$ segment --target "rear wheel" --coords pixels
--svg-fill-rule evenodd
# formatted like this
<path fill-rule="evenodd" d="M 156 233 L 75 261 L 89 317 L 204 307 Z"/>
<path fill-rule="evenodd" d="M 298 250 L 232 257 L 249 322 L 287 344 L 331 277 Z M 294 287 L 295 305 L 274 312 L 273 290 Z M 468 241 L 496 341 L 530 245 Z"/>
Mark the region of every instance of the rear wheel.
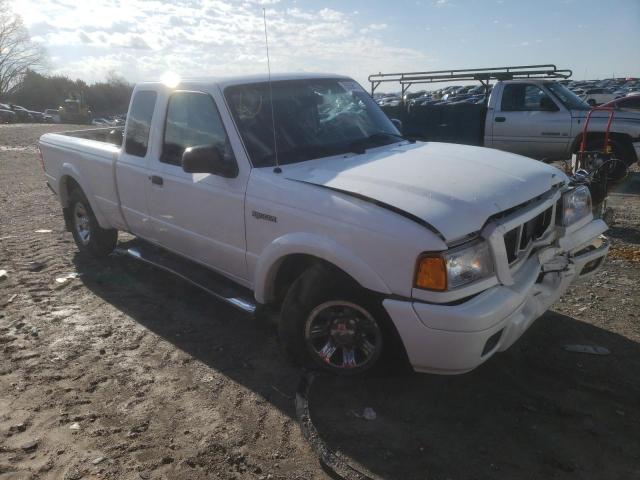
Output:
<path fill-rule="evenodd" d="M 318 264 L 309 268 L 293 283 L 284 300 L 279 328 L 280 338 L 297 363 L 309 368 L 319 368 L 340 375 L 352 375 L 362 373 L 392 362 L 392 353 L 396 351 L 397 341 L 391 322 L 380 302 L 373 294 L 364 290 L 353 281 L 323 265 Z"/>
<path fill-rule="evenodd" d="M 69 206 L 66 210 L 67 223 L 70 227 L 75 242 L 80 252 L 88 254 L 97 257 L 102 257 L 107 255 L 113 251 L 117 242 L 117 230 L 113 229 L 105 229 L 101 228 L 84 193 L 78 189 L 74 189 L 71 193 L 69 199 Z"/>

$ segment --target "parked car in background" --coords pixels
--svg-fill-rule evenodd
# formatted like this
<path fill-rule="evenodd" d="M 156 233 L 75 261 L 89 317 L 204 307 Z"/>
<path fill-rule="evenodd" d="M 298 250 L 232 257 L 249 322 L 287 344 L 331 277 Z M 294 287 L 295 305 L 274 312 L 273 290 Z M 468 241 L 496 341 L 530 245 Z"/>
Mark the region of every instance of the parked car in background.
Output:
<path fill-rule="evenodd" d="M 36 123 L 45 123 L 45 117 L 44 113 L 36 111 L 29 110 L 29 115 L 30 113 L 32 117 L 32 121 Z"/>
<path fill-rule="evenodd" d="M 0 123 L 14 123 L 16 120 L 16 114 L 10 109 L 9 105 L 4 104 L 0 104 Z"/>
<path fill-rule="evenodd" d="M 413 99 L 417 98 L 426 94 L 426 90 L 421 90 L 419 91 L 406 93 L 403 98 L 405 102 L 407 102 Z"/>
<path fill-rule="evenodd" d="M 601 106 L 605 107 L 612 107 L 616 109 L 630 110 L 640 112 L 640 94 L 635 94 L 637 95 L 632 95 L 621 98 L 616 99 Z"/>
<path fill-rule="evenodd" d="M 617 96 L 612 92 L 604 88 L 595 88 L 591 89 L 588 89 L 582 97 L 585 102 L 592 106 L 596 106 L 614 100 Z"/>
<path fill-rule="evenodd" d="M 16 122 L 33 122 L 34 118 L 30 111 L 25 108 L 24 107 L 12 104 L 9 104 L 10 108 L 16 115 Z"/>
<path fill-rule="evenodd" d="M 474 95 L 480 95 L 480 94 L 484 95 L 488 90 L 489 94 L 491 91 L 492 85 L 484 86 L 486 85 L 477 85 L 470 89 L 467 93 Z"/>
<path fill-rule="evenodd" d="M 52 120 L 53 123 L 60 123 L 60 114 L 58 109 L 57 108 L 55 109 L 46 109 L 44 113 L 50 116 Z"/>

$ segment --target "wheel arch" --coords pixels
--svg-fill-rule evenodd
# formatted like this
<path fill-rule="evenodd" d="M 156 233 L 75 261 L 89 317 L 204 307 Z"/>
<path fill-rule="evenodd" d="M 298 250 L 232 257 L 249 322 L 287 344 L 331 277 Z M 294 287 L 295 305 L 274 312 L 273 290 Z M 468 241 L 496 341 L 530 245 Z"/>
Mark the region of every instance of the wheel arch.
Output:
<path fill-rule="evenodd" d="M 632 157 L 633 162 L 638 161 L 635 150 L 633 147 L 633 140 L 630 134 L 618 132 L 609 132 L 610 139 L 615 141 L 625 148 Z M 600 131 L 594 132 L 589 131 L 587 134 L 587 141 L 596 140 L 604 140 L 605 133 Z M 571 153 L 577 153 L 580 147 L 583 135 L 582 131 L 573 141 L 571 148 Z"/>
<path fill-rule="evenodd" d="M 59 200 L 62 206 L 66 222 L 69 208 L 69 200 L 71 192 L 75 189 L 79 189 L 85 196 L 101 228 L 112 228 L 103 213 L 92 199 L 91 193 L 82 186 L 87 184 L 83 182 L 82 177 L 73 165 L 66 163 L 63 166 L 58 185 L 58 192 Z M 67 223 L 67 228 L 69 227 Z"/>
<path fill-rule="evenodd" d="M 365 261 L 349 249 L 332 240 L 317 235 L 304 233 L 299 233 L 282 236 L 271 243 L 261 254 L 256 265 L 254 276 L 254 292 L 257 301 L 261 303 L 273 303 L 281 300 L 283 287 L 294 280 L 309 266 L 317 262 L 325 264 L 335 269 L 350 278 L 363 288 L 384 294 L 391 294 L 390 289 L 374 269 L 369 266 Z"/>

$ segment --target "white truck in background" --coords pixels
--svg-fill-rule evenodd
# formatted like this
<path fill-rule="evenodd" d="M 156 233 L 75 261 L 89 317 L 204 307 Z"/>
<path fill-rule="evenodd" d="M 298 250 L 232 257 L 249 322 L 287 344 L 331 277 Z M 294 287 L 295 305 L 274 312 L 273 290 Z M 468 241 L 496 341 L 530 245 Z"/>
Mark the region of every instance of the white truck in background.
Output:
<path fill-rule="evenodd" d="M 571 76 L 571 70 L 559 70 L 553 65 L 533 65 L 528 66 L 424 72 L 377 74 L 369 76 L 372 94 L 384 82 L 400 83 L 404 93 L 410 86 L 450 81 L 478 81 L 486 86 L 495 79 L 490 96 L 480 103 L 451 102 L 413 106 L 409 104 L 383 108 L 389 117 L 403 121 L 403 134 L 426 141 L 441 141 L 489 147 L 545 161 L 568 160 L 579 150 L 587 114 L 592 107 L 557 80 Z M 610 128 L 609 146 L 614 157 L 630 166 L 640 158 L 640 113 L 628 110 L 617 110 Z M 586 150 L 605 150 L 604 140 L 608 122 L 608 112 L 596 112 L 590 120 Z M 618 168 L 620 176 L 625 168 Z"/>
<path fill-rule="evenodd" d="M 60 200 L 66 223 L 82 253 L 105 256 L 116 248 L 118 231 L 126 231 L 141 239 L 118 247 L 119 251 L 175 273 L 246 312 L 269 307 L 280 312 L 279 329 L 284 345 L 302 365 L 321 367 L 337 374 L 360 373 L 387 362 L 400 352 L 416 371 L 452 374 L 467 372 L 514 343 L 575 281 L 598 270 L 607 254 L 606 223 L 592 217 L 589 191 L 584 187 L 573 187 L 566 176 L 554 167 L 514 154 L 470 146 L 405 140 L 364 89 L 350 78 L 334 75 L 298 74 L 189 81 L 170 86 L 159 83 L 142 83 L 135 86 L 123 135 L 106 129 L 42 135 L 39 144 L 47 183 Z"/>

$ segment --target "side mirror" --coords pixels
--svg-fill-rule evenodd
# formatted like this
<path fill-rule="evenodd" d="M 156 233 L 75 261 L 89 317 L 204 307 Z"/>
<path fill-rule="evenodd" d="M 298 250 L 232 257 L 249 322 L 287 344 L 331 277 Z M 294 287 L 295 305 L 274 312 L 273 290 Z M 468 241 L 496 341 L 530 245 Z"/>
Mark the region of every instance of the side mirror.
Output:
<path fill-rule="evenodd" d="M 182 156 L 182 167 L 185 172 L 190 173 L 209 173 L 221 176 L 227 178 L 232 178 L 238 175 L 238 169 L 235 162 L 227 160 L 217 147 L 213 145 L 204 145 L 200 146 L 188 147 L 184 152 Z"/>
<path fill-rule="evenodd" d="M 394 118 L 392 118 L 391 121 L 401 134 L 402 132 L 403 134 L 403 124 L 401 120 Z"/>
<path fill-rule="evenodd" d="M 540 106 L 541 110 L 546 111 L 554 112 L 559 110 L 559 109 L 550 97 L 544 96 L 540 99 Z"/>

